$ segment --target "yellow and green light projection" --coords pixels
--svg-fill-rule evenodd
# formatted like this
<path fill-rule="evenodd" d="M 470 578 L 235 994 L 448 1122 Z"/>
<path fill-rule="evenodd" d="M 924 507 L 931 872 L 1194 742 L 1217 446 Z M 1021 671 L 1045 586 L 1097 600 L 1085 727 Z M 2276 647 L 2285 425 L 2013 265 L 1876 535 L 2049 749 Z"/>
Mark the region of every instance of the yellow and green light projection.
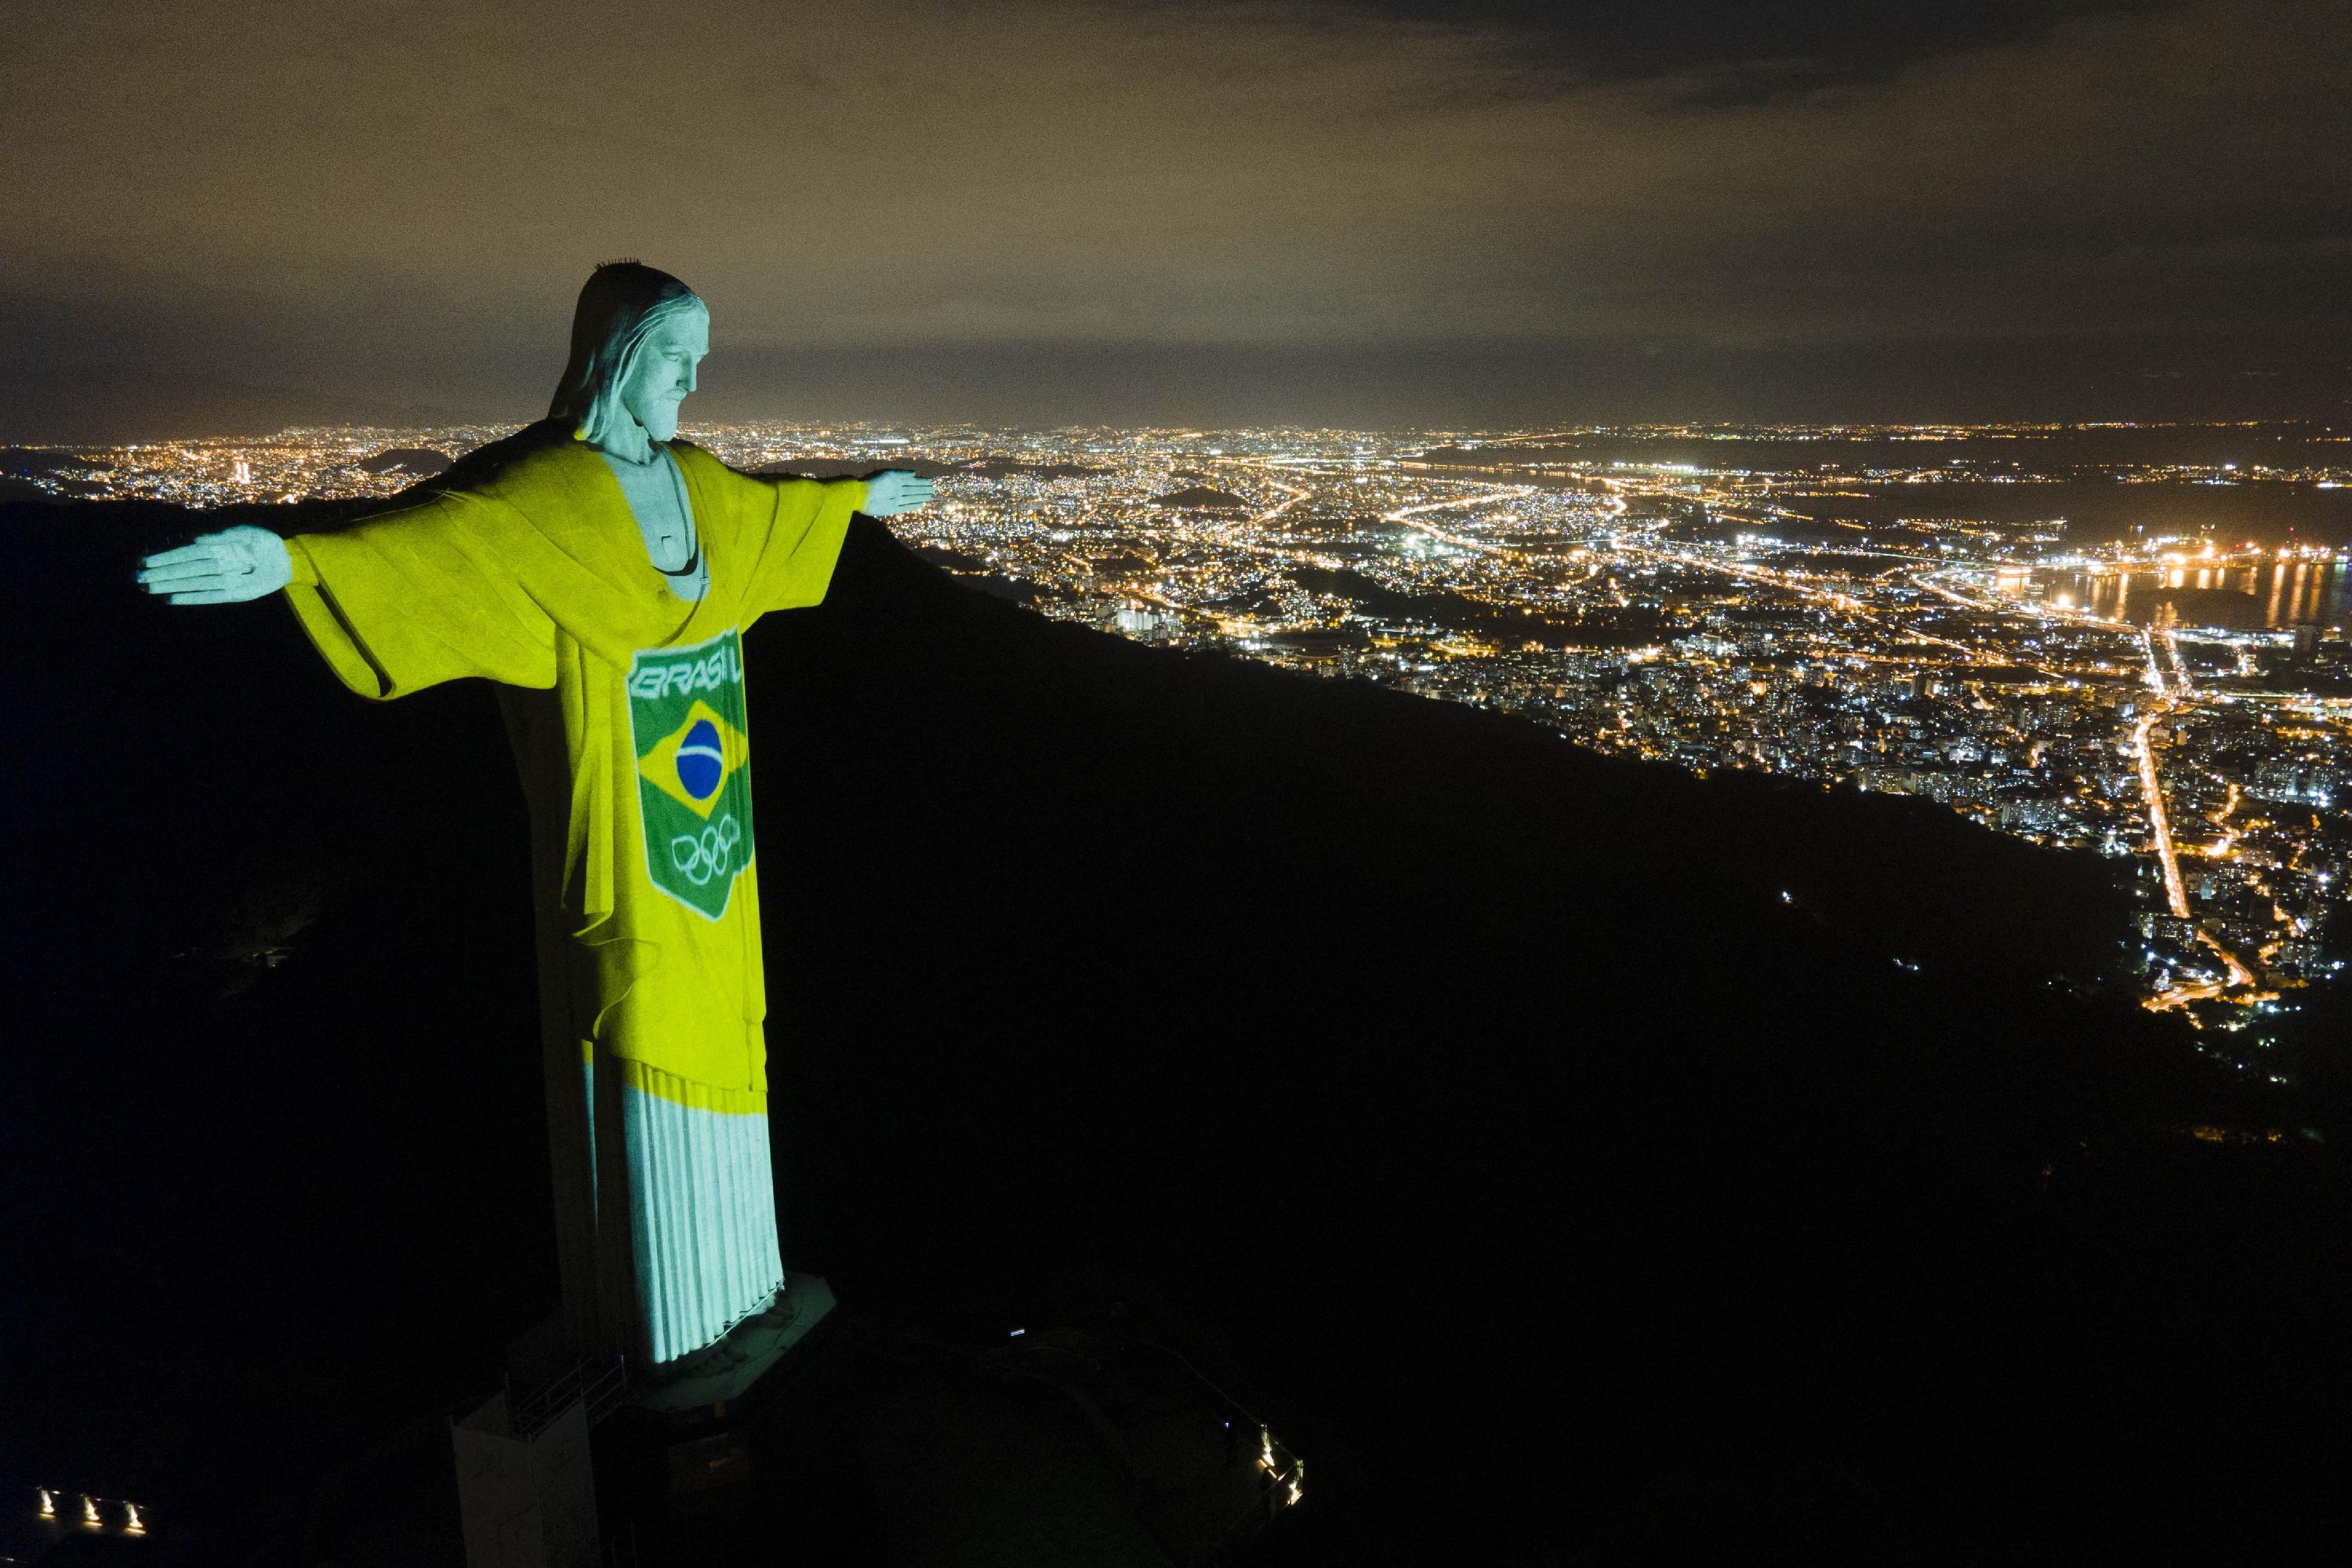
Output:
<path fill-rule="evenodd" d="M 724 916 L 737 877 L 753 855 L 748 739 L 739 635 L 734 630 L 691 647 L 639 650 L 634 658 L 627 685 L 647 872 L 653 885 L 713 921 Z"/>

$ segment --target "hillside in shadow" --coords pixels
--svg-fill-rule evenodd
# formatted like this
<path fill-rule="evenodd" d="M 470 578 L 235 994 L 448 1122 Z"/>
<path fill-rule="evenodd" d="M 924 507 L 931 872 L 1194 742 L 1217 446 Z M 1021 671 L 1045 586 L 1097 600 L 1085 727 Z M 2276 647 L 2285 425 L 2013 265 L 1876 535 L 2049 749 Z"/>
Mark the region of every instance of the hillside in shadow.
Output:
<path fill-rule="evenodd" d="M 2052 978 L 2095 973 L 2125 928 L 2107 868 L 1985 834 L 1926 804 L 1599 758 L 1520 721 L 1355 685 L 1123 643 L 970 591 L 861 521 L 824 606 L 764 621 L 747 638 L 767 936 L 776 1166 L 787 1264 L 824 1272 L 853 1312 L 985 1337 L 1076 1278 L 1108 1279 L 1203 1324 L 1318 1479 L 1318 1508 L 1280 1547 L 1296 1562 L 1531 1562 L 1801 1550 L 1973 1562 L 1994 1551 L 2071 1557 L 2126 1536 L 2235 1542 L 2343 1522 L 2343 1332 L 2352 1300 L 2336 1080 L 2257 1090 L 2199 1062 L 2172 1021 Z M 0 1115 L 11 1273 L 0 1323 L 0 1482 L 68 1472 L 175 1500 L 227 1542 L 299 1513 L 321 1464 L 496 1376 L 501 1349 L 553 1300 L 522 807 L 490 690 L 468 682 L 379 708 L 341 691 L 278 605 L 172 611 L 133 591 L 134 558 L 225 521 L 144 504 L 0 510 L 24 568 L 6 592 L 15 734 L 6 764 L 15 1079 Z M 338 508 L 248 509 L 281 530 L 330 524 Z"/>

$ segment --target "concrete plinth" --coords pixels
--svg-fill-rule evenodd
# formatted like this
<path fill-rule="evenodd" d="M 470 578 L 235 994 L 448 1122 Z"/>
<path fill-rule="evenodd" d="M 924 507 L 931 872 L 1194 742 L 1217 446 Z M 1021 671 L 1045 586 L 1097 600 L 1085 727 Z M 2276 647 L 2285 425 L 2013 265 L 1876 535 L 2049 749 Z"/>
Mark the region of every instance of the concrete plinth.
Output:
<path fill-rule="evenodd" d="M 722 1341 L 635 1384 L 610 1426 L 602 1460 L 607 1482 L 650 1529 L 670 1521 L 724 1512 L 739 1504 L 763 1456 L 798 1446 L 776 1441 L 777 1433 L 810 1418 L 799 1409 L 821 1377 L 837 1326 L 835 1299 L 825 1279 L 813 1275 L 791 1275 L 774 1307 L 736 1326 Z M 769 1496 L 790 1478 L 762 1476 L 761 1493 Z"/>
<path fill-rule="evenodd" d="M 451 1426 L 467 1568 L 594 1568 L 600 1554 L 597 1509 L 592 1471 L 589 1427 L 583 1405 L 575 1400 L 536 1428 L 518 1425 L 503 1389 Z"/>
<path fill-rule="evenodd" d="M 662 1369 L 637 1377 L 626 1407 L 672 1423 L 724 1417 L 730 1407 L 744 1402 L 772 1373 L 785 1373 L 802 1345 L 813 1345 L 835 1312 L 835 1300 L 825 1279 L 813 1275 L 790 1275 L 773 1307 L 740 1323 L 718 1342 Z"/>

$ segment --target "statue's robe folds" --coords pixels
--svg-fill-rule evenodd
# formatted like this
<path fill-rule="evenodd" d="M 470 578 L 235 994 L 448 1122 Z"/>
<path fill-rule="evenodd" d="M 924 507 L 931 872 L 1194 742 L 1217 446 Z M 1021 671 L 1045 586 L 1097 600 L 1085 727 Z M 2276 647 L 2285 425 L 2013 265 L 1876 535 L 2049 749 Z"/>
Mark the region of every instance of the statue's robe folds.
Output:
<path fill-rule="evenodd" d="M 672 443 L 709 572 L 704 598 L 682 602 L 653 564 L 619 484 L 597 451 L 560 439 L 528 450 L 485 479 L 369 518 L 343 531 L 293 537 L 290 599 L 301 625 L 336 675 L 360 696 L 384 700 L 464 676 L 498 681 L 533 824 L 538 947 L 566 1326 L 579 1349 L 667 1363 L 716 1341 L 735 1321 L 767 1306 L 782 1280 L 768 1144 L 764 991 L 740 637 L 762 613 L 817 604 L 824 595 L 864 482 L 753 479 L 687 443 Z"/>

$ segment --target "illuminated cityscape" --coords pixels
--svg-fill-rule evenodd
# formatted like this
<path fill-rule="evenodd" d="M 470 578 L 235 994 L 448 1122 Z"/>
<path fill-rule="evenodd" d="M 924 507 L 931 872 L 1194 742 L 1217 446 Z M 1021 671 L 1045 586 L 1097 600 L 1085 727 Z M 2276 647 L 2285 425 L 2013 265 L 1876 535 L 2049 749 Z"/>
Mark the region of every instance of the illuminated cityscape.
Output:
<path fill-rule="evenodd" d="M 1752 770 L 1937 801 L 1994 831 L 2112 858 L 2139 900 L 2138 943 L 2113 973 L 2153 1008 L 2183 1010 L 2214 1054 L 2263 1072 L 2268 1021 L 2345 967 L 2327 945 L 2352 859 L 2352 668 L 2345 534 L 2189 524 L 2086 525 L 2058 514 L 2083 478 L 2055 455 L 2092 426 L 1585 429 L 1532 433 L 1066 429 L 757 425 L 688 432 L 740 468 L 854 472 L 902 462 L 940 477 L 936 504 L 891 522 L 900 540 L 978 589 L 1141 642 L 1230 652 L 1314 675 L 1358 679 L 1521 716 L 1592 748 L 1711 771 Z M 162 500 L 193 506 L 392 495 L 510 426 L 431 429 L 310 428 L 251 438 L 15 453 L 15 483 L 63 498 Z M 2099 465 L 2113 495 L 2320 493 L 2352 485 L 2352 448 L 2323 437 L 2275 466 L 2156 458 Z"/>

